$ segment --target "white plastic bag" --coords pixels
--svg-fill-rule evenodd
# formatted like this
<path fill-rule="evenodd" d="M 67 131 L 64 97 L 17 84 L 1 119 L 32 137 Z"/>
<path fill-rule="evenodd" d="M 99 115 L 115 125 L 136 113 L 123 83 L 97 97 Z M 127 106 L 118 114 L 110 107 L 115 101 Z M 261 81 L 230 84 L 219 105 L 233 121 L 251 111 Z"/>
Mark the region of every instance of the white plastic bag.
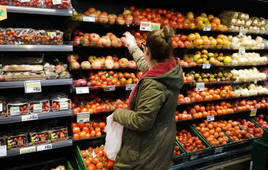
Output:
<path fill-rule="evenodd" d="M 122 142 L 123 126 L 120 124 L 114 121 L 113 120 L 113 115 L 111 115 L 107 117 L 106 121 L 107 123 L 105 128 L 106 136 L 105 146 L 104 150 L 106 153 L 108 158 L 114 160 L 115 160 L 116 157 L 121 147 Z"/>

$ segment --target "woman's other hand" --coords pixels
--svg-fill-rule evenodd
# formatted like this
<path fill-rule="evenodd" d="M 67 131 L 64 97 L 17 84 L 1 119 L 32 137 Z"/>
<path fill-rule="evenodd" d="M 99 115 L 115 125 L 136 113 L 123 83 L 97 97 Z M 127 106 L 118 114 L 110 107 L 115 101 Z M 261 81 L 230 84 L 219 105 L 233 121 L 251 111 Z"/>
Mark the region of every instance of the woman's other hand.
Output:
<path fill-rule="evenodd" d="M 125 32 L 123 35 L 122 40 L 126 45 L 128 48 L 138 45 L 136 43 L 135 37 L 129 32 Z"/>

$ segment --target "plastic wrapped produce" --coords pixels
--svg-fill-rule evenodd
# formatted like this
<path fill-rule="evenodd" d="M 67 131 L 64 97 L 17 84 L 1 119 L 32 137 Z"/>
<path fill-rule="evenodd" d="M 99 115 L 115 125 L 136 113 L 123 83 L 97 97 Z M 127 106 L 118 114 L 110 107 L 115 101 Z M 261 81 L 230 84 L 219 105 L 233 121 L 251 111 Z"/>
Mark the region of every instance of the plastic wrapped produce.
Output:
<path fill-rule="evenodd" d="M 7 137 L 7 139 L 8 149 L 12 149 L 17 148 L 24 147 L 28 145 L 28 142 L 27 133 L 20 133 Z"/>
<path fill-rule="evenodd" d="M 39 130 L 39 131 L 30 132 L 30 136 L 31 142 L 34 146 L 35 145 L 46 143 L 49 143 L 50 141 L 49 131 L 45 130 L 43 131 Z"/>
<path fill-rule="evenodd" d="M 68 139 L 68 131 L 67 127 L 59 127 L 55 128 L 52 128 L 54 129 L 50 130 L 51 141 L 54 142 L 66 140 Z"/>
<path fill-rule="evenodd" d="M 18 100 L 11 102 L 10 102 L 7 104 L 8 116 L 11 116 L 24 115 L 29 113 L 28 104 L 28 103 L 22 100 L 18 99 Z"/>
<path fill-rule="evenodd" d="M 49 100 L 45 100 L 45 99 L 43 100 L 38 100 L 32 101 L 28 104 L 30 104 L 30 113 L 46 113 L 50 111 L 50 104 Z"/>
<path fill-rule="evenodd" d="M 69 9 L 71 7 L 71 3 L 70 0 L 44 0 L 44 7 L 47 8 L 62 9 Z"/>
<path fill-rule="evenodd" d="M 43 30 L 37 30 L 36 33 L 36 41 L 38 44 L 45 45 L 59 45 L 63 43 L 63 32 L 62 32 L 58 30 L 49 31 Z"/>

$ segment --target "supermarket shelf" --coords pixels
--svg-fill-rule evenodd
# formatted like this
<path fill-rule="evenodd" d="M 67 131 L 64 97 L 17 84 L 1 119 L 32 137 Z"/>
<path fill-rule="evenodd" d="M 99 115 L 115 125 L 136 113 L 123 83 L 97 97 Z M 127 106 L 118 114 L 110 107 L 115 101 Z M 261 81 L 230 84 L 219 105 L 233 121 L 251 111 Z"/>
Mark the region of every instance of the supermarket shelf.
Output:
<path fill-rule="evenodd" d="M 43 150 L 48 150 L 60 148 L 71 146 L 73 145 L 72 139 L 68 139 L 70 140 L 61 141 L 52 143 L 51 142 L 52 148 L 46 149 Z M 15 156 L 21 155 L 20 150 L 23 148 L 19 148 L 15 149 L 7 150 L 7 155 L 6 157 L 10 157 Z M 37 152 L 37 147 L 40 145 L 35 145 L 37 146 L 31 146 L 36 149 L 34 149 L 30 152 L 28 153 L 39 152 L 38 150 Z M 5 158 L 5 157 L 1 157 L 1 158 Z"/>
<path fill-rule="evenodd" d="M 17 6 L 6 6 L 7 12 L 14 13 L 32 14 L 48 15 L 65 16 L 73 16 L 73 12 L 72 9 L 67 9 L 69 10 L 63 9 L 56 9 L 40 8 L 25 7 Z"/>
<path fill-rule="evenodd" d="M 249 116 L 251 111 L 252 110 L 246 110 L 244 111 L 234 112 L 230 114 L 228 114 L 218 115 L 214 116 L 215 120 L 229 117 L 237 116 L 242 115 Z M 196 118 L 192 119 L 180 120 L 176 121 L 177 123 L 188 122 L 193 122 L 201 120 L 207 120 L 207 117 L 203 117 L 201 118 Z M 267 111 L 268 109 L 268 108 L 261 108 L 257 109 L 257 112 Z"/>
<path fill-rule="evenodd" d="M 190 160 L 185 162 L 177 165 L 172 166 L 169 170 L 175 170 L 187 168 L 200 164 L 204 163 L 208 163 L 214 161 L 218 159 L 227 158 L 236 155 L 241 154 L 248 153 L 252 150 L 252 146 L 247 146 L 247 147 L 236 149 L 233 150 L 220 153 L 218 153 L 211 155 L 199 158 L 200 159 Z"/>
<path fill-rule="evenodd" d="M 34 121 L 39 120 L 49 119 L 53 118 L 68 117 L 72 116 L 73 114 L 71 110 L 67 111 L 63 111 L 53 112 L 44 113 L 36 114 L 33 115 L 38 115 L 38 118 L 33 119 L 30 121 L 36 120 Z M 14 123 L 23 122 L 22 118 L 23 116 L 21 115 L 19 116 L 15 116 L 0 118 L 0 125 L 2 125 Z"/>
<path fill-rule="evenodd" d="M 99 111 L 91 112 L 90 115 L 91 117 L 94 116 L 92 117 L 105 114 L 114 112 L 116 110 L 106 110 L 104 111 Z M 78 115 L 76 114 L 77 115 L 72 115 L 75 117 Z M 78 114 L 79 114 L 79 113 L 78 112 Z"/>
<path fill-rule="evenodd" d="M 73 81 L 71 78 L 69 79 L 61 79 L 45 80 L 40 80 L 41 82 L 41 86 L 51 86 L 68 85 L 72 85 Z M 24 88 L 24 85 L 25 81 L 12 81 L 8 82 L 0 82 L 0 89 L 4 89 L 17 88 Z M 35 81 L 34 79 L 33 81 Z"/>
<path fill-rule="evenodd" d="M 74 87 L 73 92 L 77 94 L 88 94 L 89 92 L 90 91 L 93 90 L 101 90 L 109 92 L 118 90 L 122 90 L 124 89 L 126 91 L 131 91 L 135 86 L 135 84 L 130 84 L 128 85 L 122 85 L 118 86 L 114 85 L 107 85 L 107 89 L 104 89 L 100 86 L 92 86 L 88 87 L 88 89 L 89 87 L 89 91 L 82 91 L 80 92 L 77 91 L 76 88 L 87 88 L 87 87 L 87 86 L 78 87 Z M 0 87 L 1 89 L 1 85 Z"/>
<path fill-rule="evenodd" d="M 240 50 L 238 49 L 230 49 L 221 47 L 219 48 L 212 47 L 212 48 L 207 47 L 203 46 L 199 46 L 198 48 L 193 48 L 195 47 L 189 48 L 175 48 L 175 52 L 177 50 L 199 50 L 206 49 L 210 51 L 215 51 L 230 52 L 237 52 Z M 266 52 L 268 49 L 266 48 L 264 49 L 245 49 L 245 52 Z"/>
<path fill-rule="evenodd" d="M 102 69 L 80 69 L 74 70 L 70 69 L 71 72 L 74 73 L 80 73 L 87 72 L 96 71 L 94 72 L 101 71 L 114 71 L 123 72 L 138 71 L 137 67 L 136 69 L 126 68 L 112 69 L 104 68 L 100 68 Z"/>
<path fill-rule="evenodd" d="M 218 99 L 206 100 L 196 101 L 185 103 L 178 103 L 179 107 L 180 106 L 195 104 L 202 103 L 213 102 L 222 101 L 231 100 L 242 99 L 256 97 L 267 97 L 268 95 L 268 94 L 258 94 L 260 95 L 246 96 L 235 97 L 229 98 L 224 98 Z"/>
<path fill-rule="evenodd" d="M 233 85 L 236 84 L 242 84 L 249 83 L 253 83 L 254 81 L 245 82 L 229 81 L 220 81 L 216 82 L 218 81 L 214 82 L 198 82 L 192 81 L 194 82 L 184 82 L 184 85 L 190 85 L 194 86 L 198 83 L 204 83 L 206 85 L 230 85 L 228 84 L 232 85 L 233 83 Z M 267 80 L 266 78 L 265 80 L 257 81 L 258 82 L 262 82 Z"/>
<path fill-rule="evenodd" d="M 218 66 L 214 65 L 210 65 L 210 68 L 209 69 L 205 69 L 203 70 L 207 70 L 215 68 L 241 68 L 256 67 L 263 67 L 268 66 L 268 63 L 264 63 L 266 64 L 254 65 L 238 65 L 234 66 L 230 65 Z M 188 69 L 186 70 L 191 69 L 196 69 L 194 68 L 199 69 L 204 69 L 202 68 L 203 66 L 204 65 L 200 64 L 195 66 L 189 67 L 191 66 L 187 67 L 183 67 L 183 66 L 181 67 L 185 70 Z"/>
<path fill-rule="evenodd" d="M 73 46 L 71 45 L 0 45 L 0 51 L 7 52 L 21 51 L 30 52 L 38 52 L 38 51 L 42 52 L 51 51 L 56 52 L 73 51 Z"/>
<path fill-rule="evenodd" d="M 127 50 L 127 47 L 103 47 L 89 46 L 73 46 L 74 50 L 86 49 L 86 50 L 90 49 L 95 50 Z"/>

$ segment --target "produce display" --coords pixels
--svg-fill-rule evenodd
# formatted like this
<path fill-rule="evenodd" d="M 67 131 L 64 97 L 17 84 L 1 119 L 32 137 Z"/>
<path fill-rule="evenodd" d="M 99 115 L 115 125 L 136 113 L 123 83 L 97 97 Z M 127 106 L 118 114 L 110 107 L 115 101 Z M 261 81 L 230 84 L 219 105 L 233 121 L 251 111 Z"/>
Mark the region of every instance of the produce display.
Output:
<path fill-rule="evenodd" d="M 183 129 L 179 131 L 177 131 L 176 136 L 177 134 L 176 138 L 185 149 L 187 152 L 191 152 L 204 149 L 207 147 L 201 143 L 203 142 L 196 136 L 193 136 L 190 132 L 184 129 Z"/>
<path fill-rule="evenodd" d="M 128 104 L 128 99 L 113 99 L 109 98 L 105 99 L 105 97 L 100 97 L 96 95 L 92 95 L 92 97 L 76 97 L 72 100 L 73 104 L 72 103 L 73 111 L 74 115 L 76 115 L 81 112 L 81 113 L 85 112 L 89 112 L 91 114 L 97 114 L 100 112 L 107 112 L 112 111 L 118 108 L 127 108 Z"/>
<path fill-rule="evenodd" d="M 262 65 L 267 64 L 268 61 L 267 56 L 262 56 L 258 53 L 253 52 L 251 53 L 247 53 L 241 54 L 237 53 L 233 53 L 231 57 L 232 59 L 231 65 L 237 66 L 244 65 Z"/>
<path fill-rule="evenodd" d="M 236 101 L 234 104 L 234 110 L 237 111 L 241 111 L 253 109 L 266 108 L 268 107 L 268 104 L 265 98 L 264 97 L 262 98 L 258 98 L 254 100 L 248 100 L 244 99 L 239 101 Z"/>
<path fill-rule="evenodd" d="M 191 71 L 188 73 L 186 73 L 192 77 L 194 77 L 194 80 L 197 82 L 214 82 L 231 81 L 235 81 L 236 79 L 230 71 L 215 71 L 214 73 L 212 72 L 196 71 Z"/>
<path fill-rule="evenodd" d="M 219 120 L 221 121 L 217 121 L 217 123 L 226 134 L 234 141 L 238 141 L 248 139 L 252 137 L 254 137 L 244 129 L 241 129 L 240 125 L 239 127 L 239 123 L 240 122 L 231 120 L 225 121 Z"/>
<path fill-rule="evenodd" d="M 265 42 L 268 41 L 259 36 L 256 37 L 256 39 L 254 39 L 250 36 L 245 36 L 241 37 L 237 36 L 228 36 L 228 38 L 230 42 L 230 47 L 233 49 L 239 49 L 241 47 L 245 47 L 245 49 L 264 49 L 265 47 Z"/>
<path fill-rule="evenodd" d="M 79 59 L 78 55 L 69 55 L 68 58 L 69 64 L 71 69 L 75 70 L 80 69 L 80 68 L 84 70 L 97 69 L 119 69 L 123 68 L 136 69 L 137 67 L 136 62 L 133 60 L 128 60 L 127 58 L 123 58 L 125 57 L 119 59 L 118 57 L 114 56 L 108 56 L 104 57 L 104 56 L 99 57 L 95 56 L 90 56 L 89 55 L 88 60 L 80 62 L 79 64 L 78 59 Z"/>
<path fill-rule="evenodd" d="M 88 139 L 92 137 L 101 137 L 99 136 L 103 135 L 106 124 L 105 121 L 95 122 L 96 121 L 91 121 L 88 123 L 72 123 L 73 139 L 75 140 L 84 139 Z"/>
<path fill-rule="evenodd" d="M 88 80 L 85 78 L 79 79 L 74 81 L 74 86 L 77 87 L 83 86 L 94 87 L 100 87 L 104 89 L 108 88 L 106 87 L 109 86 L 113 85 L 115 86 L 119 86 L 132 84 L 136 84 L 138 81 L 138 79 L 142 73 L 140 72 L 136 73 L 138 74 L 125 72 L 124 73 L 120 72 L 108 71 L 100 71 L 96 73 L 91 72 L 89 75 L 89 80 Z"/>
<path fill-rule="evenodd" d="M 6 138 L 4 137 L 1 138 L 6 141 L 8 149 L 11 149 L 20 148 L 33 145 L 37 145 L 41 144 L 54 142 L 66 140 L 68 139 L 68 131 L 67 127 L 58 127 L 54 128 L 45 130 L 32 130 L 28 133 L 24 132 L 14 132 L 14 135 L 7 136 Z"/>
<path fill-rule="evenodd" d="M 263 114 L 259 114 L 259 115 L 253 118 L 255 122 L 256 121 L 262 128 L 267 129 L 268 127 L 268 123 L 265 119 L 264 121 L 264 115 Z"/>
<path fill-rule="evenodd" d="M 225 11 L 220 14 L 220 18 L 223 24 L 227 25 L 230 31 L 235 31 L 237 32 L 243 29 L 247 32 L 254 33 L 266 33 L 267 31 L 267 21 L 263 18 L 254 17 L 250 17 L 249 14 L 240 12 L 230 11 Z"/>
<path fill-rule="evenodd" d="M 95 22 L 104 23 L 114 24 L 125 25 L 129 25 L 133 23 L 133 16 L 132 16 L 130 11 L 128 10 L 124 10 L 122 14 L 117 15 L 113 13 L 111 14 L 106 13 L 108 12 L 98 10 L 94 8 L 89 8 L 89 9 L 83 12 L 84 13 L 79 13 L 75 11 L 74 13 L 73 20 L 80 21 L 84 21 L 83 16 L 90 16 L 95 18 Z"/>
<path fill-rule="evenodd" d="M 58 1 L 52 0 L 1 0 L 0 3 L 0 5 L 9 5 L 14 6 L 31 7 L 46 8 L 63 9 L 67 9 L 71 8 L 71 1 L 69 0 L 62 0 Z"/>
<path fill-rule="evenodd" d="M 250 84 L 250 85 L 245 86 L 245 87 L 244 89 L 242 85 L 242 87 L 240 86 L 236 87 L 234 90 L 234 92 L 237 97 L 242 96 L 250 96 L 262 94 L 268 94 L 268 88 L 265 87 L 261 85 Z"/>
<path fill-rule="evenodd" d="M 62 32 L 58 30 L 36 30 L 29 28 L 0 28 L 0 44 L 17 45 L 30 45 L 28 44 L 35 45 L 59 45 L 63 44 L 63 32 Z"/>
<path fill-rule="evenodd" d="M 220 145 L 224 145 L 230 142 L 229 138 L 226 136 L 222 130 L 225 126 L 226 127 L 228 122 L 224 123 L 211 122 L 207 122 L 206 120 L 201 123 L 197 124 L 193 124 L 193 125 L 205 138 L 211 145 L 215 146 Z M 232 128 L 231 124 L 229 125 L 230 129 Z"/>
<path fill-rule="evenodd" d="M 231 70 L 231 72 L 233 76 L 235 79 L 235 81 L 240 82 L 254 82 L 266 80 L 267 76 L 265 73 L 260 72 L 257 68 L 254 67 L 250 69 L 238 69 L 240 70 L 235 69 Z"/>
<path fill-rule="evenodd" d="M 109 169 L 107 170 L 113 169 L 114 161 L 107 158 L 107 156 L 104 150 L 104 145 L 99 146 L 101 147 L 92 148 L 94 147 L 89 147 L 89 148 L 85 150 L 81 150 L 81 154 L 88 169 L 88 170 L 97 169 L 104 169 L 102 168 Z"/>
<path fill-rule="evenodd" d="M 74 33 L 73 44 L 75 46 L 80 46 L 78 45 L 85 46 L 102 47 L 124 47 L 124 45 L 120 37 L 119 39 L 117 36 L 110 32 L 105 34 L 106 35 L 100 36 L 99 34 L 95 33 L 83 33 L 79 31 L 77 31 Z"/>
<path fill-rule="evenodd" d="M 184 94 L 179 94 L 178 99 L 178 103 L 186 103 L 198 101 L 211 100 L 215 100 L 225 98 L 231 98 L 236 96 L 235 92 L 233 91 L 232 86 L 222 86 L 218 88 L 209 88 L 205 87 L 203 91 L 196 91 L 196 89 L 186 91 L 186 96 L 182 95 Z"/>
<path fill-rule="evenodd" d="M 70 78 L 70 74 L 68 70 L 67 69 L 67 65 L 65 64 L 52 65 L 52 64 L 47 63 L 43 65 L 30 65 L 26 64 L 22 65 L 5 65 L 2 69 L 3 75 L 2 73 L 3 78 L 0 81 L 14 81 L 31 80 L 35 80 L 54 79 L 59 79 Z"/>
<path fill-rule="evenodd" d="M 253 136 L 256 137 L 261 137 L 263 135 L 263 131 L 262 128 L 258 127 L 255 126 L 254 123 L 251 122 L 245 119 L 239 119 L 238 121 L 240 126 Z"/>

